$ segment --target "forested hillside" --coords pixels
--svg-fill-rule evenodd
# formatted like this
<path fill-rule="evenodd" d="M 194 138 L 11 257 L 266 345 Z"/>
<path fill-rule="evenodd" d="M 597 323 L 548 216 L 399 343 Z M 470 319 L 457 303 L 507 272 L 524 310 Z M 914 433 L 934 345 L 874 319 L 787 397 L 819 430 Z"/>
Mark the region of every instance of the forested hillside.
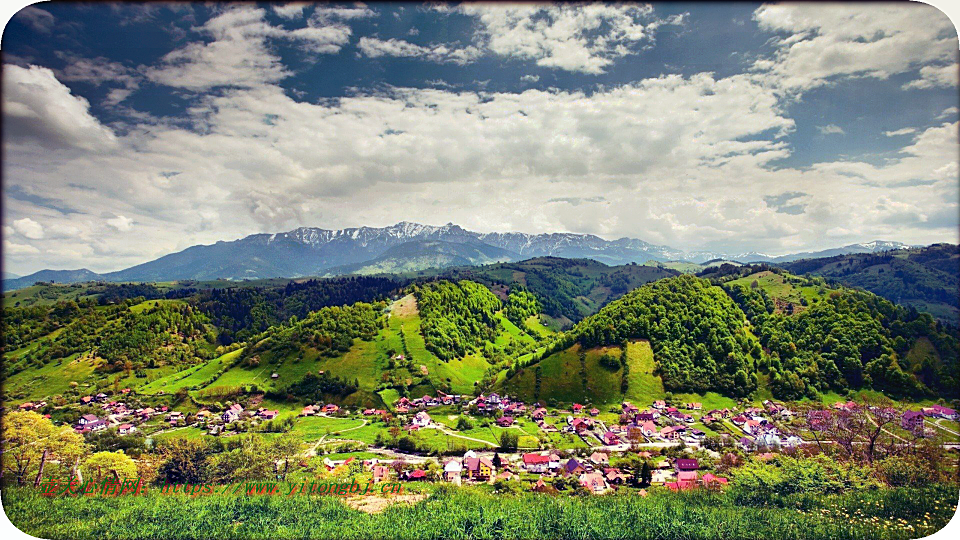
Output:
<path fill-rule="evenodd" d="M 872 293 L 843 287 L 833 288 L 821 281 L 764 271 L 735 279 L 736 275 L 728 275 L 723 287 L 748 316 L 767 353 L 760 369 L 767 372 L 774 395 L 783 399 L 798 399 L 805 396 L 814 397 L 820 392 L 865 388 L 880 390 L 896 397 L 920 397 L 938 394 L 955 395 L 957 390 L 957 337 L 955 328 L 947 328 L 927 314 L 899 306 Z M 933 345 L 934 353 L 914 359 L 918 347 L 926 343 Z"/>
<path fill-rule="evenodd" d="M 610 266 L 588 259 L 567 259 L 552 257 L 541 257 L 516 263 L 493 264 L 481 267 L 449 270 L 443 275 L 458 279 L 467 279 L 488 285 L 509 287 L 519 285 L 536 296 L 542 307 L 542 312 L 552 318 L 558 327 L 567 327 L 593 313 L 610 301 L 645 283 L 680 274 L 673 270 L 651 266 L 637 265 Z"/>
<path fill-rule="evenodd" d="M 277 399 L 309 400 L 321 395 L 367 406 L 383 406 L 400 396 L 442 391 L 471 393 L 498 388 L 531 399 L 609 401 L 674 394 L 719 395 L 736 398 L 770 395 L 782 399 L 815 398 L 869 388 L 898 398 L 929 399 L 957 394 L 957 328 L 868 292 L 828 282 L 825 278 L 797 276 L 769 265 L 743 266 L 724 264 L 704 270 L 700 277 L 648 266 L 609 267 L 587 260 L 538 259 L 451 272 L 451 276 L 473 274 L 477 279 L 354 277 L 212 287 L 207 284 L 100 284 L 72 293 L 81 299 L 5 308 L 2 325 L 8 397 L 43 396 L 85 387 L 126 385 L 140 388 L 145 394 L 186 393 L 201 401 L 259 392 Z M 580 320 L 565 332 L 555 333 L 541 323 Z M 625 344 L 648 352 L 627 356 Z M 943 261 L 926 252 L 932 265 Z"/>
<path fill-rule="evenodd" d="M 413 288 L 422 320 L 421 330 L 428 350 L 444 361 L 463 356 L 479 347 L 486 341 L 494 340 L 500 324 L 495 315 L 502 307 L 500 300 L 485 287 L 477 283 L 464 280 L 455 283 L 443 280 L 426 284 Z"/>
<path fill-rule="evenodd" d="M 948 244 L 936 244 L 928 247 L 884 252 L 875 254 L 853 254 L 817 259 L 802 260 L 779 265 L 793 273 L 821 276 L 844 285 L 865 289 L 896 303 L 914 307 L 956 325 L 960 320 L 960 309 L 958 305 L 958 286 L 960 282 L 960 246 Z"/>
<path fill-rule="evenodd" d="M 657 364 L 657 373 L 662 377 L 664 387 L 671 391 L 704 392 L 713 390 L 734 396 L 748 396 L 757 386 L 754 364 L 760 357 L 760 345 L 745 326 L 746 318 L 741 310 L 720 288 L 711 286 L 709 281 L 686 275 L 655 282 L 636 289 L 576 325 L 556 346 L 561 348 L 575 342 L 586 348 L 608 345 L 619 345 L 633 339 L 649 339 Z"/>

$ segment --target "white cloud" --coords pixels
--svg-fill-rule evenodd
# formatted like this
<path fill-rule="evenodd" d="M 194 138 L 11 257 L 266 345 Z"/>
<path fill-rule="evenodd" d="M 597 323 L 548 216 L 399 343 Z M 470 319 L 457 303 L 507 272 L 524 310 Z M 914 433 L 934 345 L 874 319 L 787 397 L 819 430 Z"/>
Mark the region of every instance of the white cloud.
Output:
<path fill-rule="evenodd" d="M 268 46 L 268 39 L 279 39 L 295 43 L 313 54 L 330 54 L 338 52 L 348 42 L 351 31 L 349 27 L 339 23 L 328 22 L 325 18 L 312 17 L 307 26 L 291 30 L 271 25 L 265 21 L 265 10 L 246 6 L 232 8 L 207 21 L 199 30 L 214 39 L 209 42 L 193 42 L 164 56 L 162 66 L 147 69 L 146 76 L 154 81 L 165 85 L 195 90 L 203 90 L 216 87 L 249 87 L 279 81 L 291 74 Z"/>
<path fill-rule="evenodd" d="M 641 46 L 652 42 L 654 30 L 662 24 L 682 24 L 683 17 L 674 17 L 667 20 L 656 19 L 652 14 L 653 10 L 649 5 L 629 4 L 545 5 L 541 4 L 505 5 L 462 4 L 459 9 L 467 14 L 475 16 L 482 26 L 481 33 L 485 41 L 485 46 L 498 55 L 533 60 L 540 66 L 594 74 L 602 73 L 616 58 L 638 53 Z"/>
<path fill-rule="evenodd" d="M 44 231 L 42 225 L 30 218 L 26 217 L 12 222 L 13 230 L 25 237 L 29 239 L 42 239 L 44 236 Z"/>
<path fill-rule="evenodd" d="M 384 40 L 364 36 L 359 39 L 358 47 L 364 55 L 373 58 L 386 56 L 397 57 L 412 57 L 440 63 L 454 63 L 460 65 L 464 65 L 471 62 L 480 56 L 480 50 L 473 46 L 458 48 L 441 44 L 437 45 L 422 46 L 394 38 Z"/>
<path fill-rule="evenodd" d="M 119 84 L 123 88 L 115 88 L 109 91 L 105 104 L 117 105 L 139 88 L 142 76 L 133 69 L 101 57 L 92 59 L 77 57 L 70 55 L 63 55 L 68 63 L 66 67 L 57 73 L 59 79 L 65 81 L 81 81 L 100 86 L 104 84 L 115 85 Z"/>
<path fill-rule="evenodd" d="M 955 60 L 958 48 L 957 33 L 949 19 L 935 8 L 919 3 L 885 3 L 871 4 L 869 10 L 858 4 L 829 3 L 815 4 L 766 4 L 754 11 L 754 18 L 762 30 L 779 34 L 773 41 L 777 51 L 772 58 L 763 58 L 755 62 L 754 69 L 772 76 L 772 81 L 780 87 L 793 91 L 801 91 L 823 85 L 841 77 L 869 77 L 884 79 L 892 75 Z"/>
<path fill-rule="evenodd" d="M 843 135 L 845 134 L 844 130 L 840 127 L 834 124 L 829 124 L 824 126 L 816 126 L 817 130 L 823 135 L 830 135 L 834 134 Z"/>
<path fill-rule="evenodd" d="M 955 116 L 960 112 L 960 108 L 956 107 L 949 107 L 943 111 L 938 115 L 936 119 L 939 120 L 947 119 L 947 118 Z"/>
<path fill-rule="evenodd" d="M 955 63 L 942 66 L 925 66 L 920 69 L 920 78 L 903 85 L 905 89 L 915 88 L 922 89 L 937 87 L 957 87 L 960 83 L 960 65 Z"/>
<path fill-rule="evenodd" d="M 118 215 L 113 218 L 106 220 L 106 223 L 110 226 L 119 231 L 124 232 L 131 230 L 133 225 L 133 220 L 122 215 Z"/>
<path fill-rule="evenodd" d="M 13 256 L 18 256 L 35 255 L 40 253 L 39 249 L 30 245 L 17 243 L 4 239 L 4 250 L 6 254 Z"/>
<path fill-rule="evenodd" d="M 888 137 L 892 137 L 906 135 L 915 133 L 917 129 L 908 127 L 900 129 L 889 131 L 885 131 L 884 135 Z"/>
<path fill-rule="evenodd" d="M 56 21 L 55 17 L 47 11 L 33 6 L 28 6 L 15 14 L 14 19 L 26 24 L 39 33 L 47 34 L 51 33 L 53 27 Z"/>
<path fill-rule="evenodd" d="M 273 10 L 278 16 L 287 19 L 295 19 L 303 16 L 304 8 L 308 6 L 308 3 L 291 2 L 292 3 L 278 4 L 271 5 Z"/>
<path fill-rule="evenodd" d="M 525 75 L 521 76 L 521 81 L 524 82 L 538 82 L 540 78 L 540 77 L 536 75 L 532 75 L 528 74 L 529 75 Z"/>
<path fill-rule="evenodd" d="M 319 6 L 314 10 L 313 18 L 322 21 L 334 19 L 345 20 L 349 20 L 374 17 L 377 13 L 361 3 L 359 3 L 352 7 L 341 7 Z"/>
<path fill-rule="evenodd" d="M 82 97 L 72 95 L 70 89 L 58 81 L 51 69 L 35 66 L 23 67 L 7 64 L 4 68 L 3 87 L 4 143 L 23 144 L 34 142 L 51 149 L 66 149 L 101 150 L 112 146 L 115 142 L 115 134 L 90 114 L 88 101 Z"/>

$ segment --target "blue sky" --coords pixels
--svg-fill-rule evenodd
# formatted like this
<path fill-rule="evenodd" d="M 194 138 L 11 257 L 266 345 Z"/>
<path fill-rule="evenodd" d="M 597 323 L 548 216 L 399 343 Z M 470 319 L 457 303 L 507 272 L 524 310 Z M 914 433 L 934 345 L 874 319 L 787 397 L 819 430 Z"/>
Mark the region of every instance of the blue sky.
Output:
<path fill-rule="evenodd" d="M 22 274 L 46 267 L 115 270 L 193 245 L 300 227 L 382 226 L 404 220 L 436 224 L 453 222 L 477 231 L 584 232 L 611 238 L 629 236 L 684 249 L 785 253 L 880 239 L 917 243 L 958 242 L 957 33 L 945 15 L 922 4 L 830 5 L 694 4 L 491 5 L 125 4 L 41 3 L 20 11 L 4 30 L 4 246 L 6 270 Z"/>

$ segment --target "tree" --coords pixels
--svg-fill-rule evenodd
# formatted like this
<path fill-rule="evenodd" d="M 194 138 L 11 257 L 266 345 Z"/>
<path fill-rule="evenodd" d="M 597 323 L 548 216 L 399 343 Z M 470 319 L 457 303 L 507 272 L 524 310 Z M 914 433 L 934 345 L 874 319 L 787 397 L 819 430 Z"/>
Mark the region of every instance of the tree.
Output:
<path fill-rule="evenodd" d="M 516 434 L 509 431 L 505 431 L 500 438 L 500 449 L 503 451 L 511 452 L 516 450 L 518 445 L 518 437 Z"/>
<path fill-rule="evenodd" d="M 210 478 L 210 469 L 208 458 L 211 453 L 211 448 L 201 440 L 194 440 L 183 438 L 176 438 L 168 440 L 159 448 L 163 461 L 159 468 L 159 473 L 169 484 L 202 484 Z"/>
<path fill-rule="evenodd" d="M 3 467 L 13 475 L 19 485 L 25 484 L 33 473 L 38 481 L 44 475 L 51 476 L 50 472 L 55 469 L 43 469 L 56 462 L 61 471 L 75 473 L 77 463 L 87 451 L 83 438 L 67 426 L 57 427 L 48 419 L 35 412 L 17 412 L 8 413 L 3 420 Z"/>
<path fill-rule="evenodd" d="M 135 462 L 128 456 L 120 452 L 99 452 L 92 455 L 86 460 L 81 467 L 87 478 L 94 481 L 99 482 L 111 476 L 118 481 L 135 478 L 137 474 L 137 468 Z"/>

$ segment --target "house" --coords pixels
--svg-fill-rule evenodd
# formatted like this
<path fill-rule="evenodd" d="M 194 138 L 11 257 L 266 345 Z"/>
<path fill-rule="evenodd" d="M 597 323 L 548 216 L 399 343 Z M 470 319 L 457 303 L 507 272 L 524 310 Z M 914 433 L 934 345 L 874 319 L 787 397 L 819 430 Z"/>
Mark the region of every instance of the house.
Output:
<path fill-rule="evenodd" d="M 264 410 L 259 413 L 260 418 L 267 420 L 271 420 L 275 418 L 278 414 L 278 410 Z"/>
<path fill-rule="evenodd" d="M 677 426 L 666 426 L 660 430 L 660 437 L 666 440 L 674 440 L 678 439 L 680 435 L 680 431 Z"/>
<path fill-rule="evenodd" d="M 514 422 L 514 418 L 511 416 L 503 416 L 496 420 L 497 424 L 502 427 L 507 427 L 512 426 Z"/>
<path fill-rule="evenodd" d="M 418 428 L 425 427 L 431 424 L 432 419 L 426 411 L 419 411 L 413 418 L 411 422 L 411 426 Z"/>
<path fill-rule="evenodd" d="M 538 407 L 531 414 L 531 418 L 535 420 L 543 420 L 547 413 L 546 408 Z"/>
<path fill-rule="evenodd" d="M 85 426 L 92 423 L 99 421 L 99 418 L 95 415 L 90 414 L 86 414 L 81 417 L 78 421 L 78 426 Z"/>
<path fill-rule="evenodd" d="M 554 488 L 545 482 L 542 477 L 531 487 L 531 491 L 541 493 L 545 493 L 554 492 L 556 488 Z"/>
<path fill-rule="evenodd" d="M 666 404 L 665 401 L 661 400 L 657 400 L 652 404 L 653 408 L 657 409 L 661 409 L 661 410 L 666 408 Z"/>
<path fill-rule="evenodd" d="M 905 411 L 901 418 L 901 427 L 910 431 L 924 430 L 924 416 L 922 412 L 916 411 Z"/>
<path fill-rule="evenodd" d="M 481 457 L 479 458 L 476 457 L 464 459 L 464 463 L 468 478 L 475 480 L 479 480 L 486 481 L 492 476 L 495 469 L 492 462 L 489 459 Z"/>
<path fill-rule="evenodd" d="M 659 413 L 652 411 L 643 411 L 645 412 L 638 413 L 635 418 L 635 422 L 653 422 L 659 417 Z"/>
<path fill-rule="evenodd" d="M 616 468 L 608 467 L 603 469 L 604 476 L 608 484 L 615 485 L 622 485 L 630 480 L 630 475 L 623 472 Z"/>
<path fill-rule="evenodd" d="M 91 396 L 84 396 L 80 398 L 80 400 L 81 404 L 85 405 L 93 402 L 93 397 Z"/>
<path fill-rule="evenodd" d="M 592 463 L 599 465 L 605 464 L 609 464 L 609 458 L 608 454 L 601 452 L 594 452 L 589 458 Z"/>
<path fill-rule="evenodd" d="M 677 471 L 695 471 L 699 469 L 699 463 L 697 459 L 691 458 L 677 458 L 675 465 Z"/>
<path fill-rule="evenodd" d="M 934 416 L 938 416 L 944 419 L 954 421 L 958 420 L 958 414 L 956 410 L 939 405 L 935 405 L 930 408 L 932 410 Z"/>
<path fill-rule="evenodd" d="M 677 481 L 682 483 L 683 482 L 690 482 L 696 484 L 698 481 L 699 476 L 697 471 L 682 471 L 677 473 Z"/>
<path fill-rule="evenodd" d="M 684 407 L 690 410 L 701 410 L 702 408 L 702 403 L 698 402 L 694 402 L 690 403 L 686 403 Z"/>
<path fill-rule="evenodd" d="M 406 471 L 403 476 L 405 480 L 412 481 L 425 481 L 427 476 L 426 471 L 419 469 L 415 469 L 410 471 Z"/>
<path fill-rule="evenodd" d="M 611 431 L 608 431 L 603 434 L 602 438 L 604 445 L 612 445 L 619 444 L 620 440 L 619 436 L 615 433 Z"/>
<path fill-rule="evenodd" d="M 340 409 L 338 405 L 334 404 L 327 404 L 323 407 L 322 412 L 325 413 L 334 413 L 338 411 Z"/>
<path fill-rule="evenodd" d="M 590 416 L 594 417 L 598 416 L 599 412 L 600 412 L 599 409 L 595 408 L 591 408 L 593 409 L 590 409 L 589 414 Z"/>
<path fill-rule="evenodd" d="M 314 416 L 317 412 L 317 407 L 314 405 L 307 405 L 301 410 L 300 416 L 303 417 Z"/>
<path fill-rule="evenodd" d="M 574 475 L 578 476 L 586 472 L 585 467 L 579 463 L 576 459 L 570 458 L 563 466 L 563 472 L 565 476 Z"/>
<path fill-rule="evenodd" d="M 444 480 L 459 485 L 461 482 L 461 473 L 463 469 L 462 463 L 459 460 L 451 459 L 444 464 Z"/>
<path fill-rule="evenodd" d="M 578 403 L 575 403 L 572 408 L 573 412 L 577 413 L 581 412 L 584 407 L 584 406 Z"/>
<path fill-rule="evenodd" d="M 121 435 L 125 435 L 136 431 L 136 427 L 129 423 L 125 423 L 118 426 L 118 433 Z"/>
<path fill-rule="evenodd" d="M 524 453 L 522 457 L 523 468 L 529 472 L 540 473 L 547 471 L 550 462 L 550 458 L 549 456 L 532 453 Z"/>
<path fill-rule="evenodd" d="M 36 409 L 35 405 L 31 402 L 26 402 L 19 405 L 19 410 L 24 411 L 30 411 Z"/>
<path fill-rule="evenodd" d="M 599 473 L 586 473 L 579 476 L 579 481 L 582 486 L 592 493 L 597 494 L 607 491 L 609 487 L 603 475 Z"/>

